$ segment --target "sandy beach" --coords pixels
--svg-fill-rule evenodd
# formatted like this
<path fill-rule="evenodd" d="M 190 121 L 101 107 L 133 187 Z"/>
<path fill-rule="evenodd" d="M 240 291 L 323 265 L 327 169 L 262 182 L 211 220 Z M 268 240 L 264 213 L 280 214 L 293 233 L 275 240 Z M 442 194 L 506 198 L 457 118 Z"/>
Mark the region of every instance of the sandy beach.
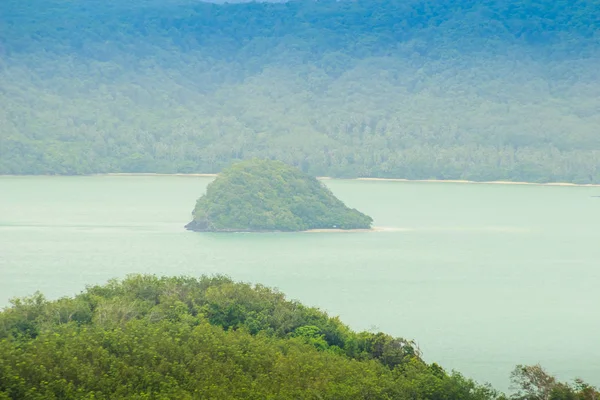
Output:
<path fill-rule="evenodd" d="M 554 182 L 542 183 L 515 181 L 480 181 L 462 180 L 454 179 L 450 180 L 436 179 L 416 179 L 394 178 L 378 178 L 372 177 L 350 178 L 336 178 L 327 176 L 317 177 L 320 180 L 332 180 L 336 179 L 343 180 L 372 181 L 395 182 L 411 182 L 434 183 L 449 183 L 472 184 L 490 184 L 515 185 L 557 186 L 588 187 L 600 187 L 600 184 L 579 184 L 564 182 Z M 99 176 L 168 176 L 195 177 L 215 177 L 219 174 L 199 173 L 192 173 L 188 174 L 180 173 L 169 174 L 153 173 L 108 173 L 106 174 L 96 174 Z"/>
<path fill-rule="evenodd" d="M 191 177 L 216 177 L 218 174 L 202 173 L 108 173 L 104 174 L 94 174 L 90 176 L 170 176 Z"/>
<path fill-rule="evenodd" d="M 414 180 L 399 178 L 372 178 L 366 177 L 364 178 L 354 178 L 349 180 L 372 181 L 406 182 L 440 183 L 449 183 L 472 184 L 490 184 L 513 185 L 525 185 L 548 186 L 561 186 L 584 187 L 600 187 L 600 184 L 579 184 L 563 182 L 536 183 L 534 182 L 508 181 L 480 181 L 458 180 L 437 180 L 433 179 L 419 180 Z"/>
<path fill-rule="evenodd" d="M 579 187 L 600 187 L 600 184 L 579 184 L 564 182 L 555 182 L 541 183 L 517 181 L 481 181 L 459 180 L 427 179 L 384 178 L 367 177 L 353 178 L 337 178 L 325 176 L 316 178 L 320 180 L 345 180 L 368 181 L 397 182 L 403 182 L 412 183 L 416 182 L 423 183 L 443 183 L 466 184 L 483 184 L 506 185 L 525 185 L 548 186 Z M 102 174 L 78 175 L 76 176 L 122 176 L 139 177 L 166 176 L 189 177 L 215 177 L 219 174 L 213 173 L 106 173 Z M 62 175 L 0 175 L 0 177 L 42 176 L 64 176 Z"/>

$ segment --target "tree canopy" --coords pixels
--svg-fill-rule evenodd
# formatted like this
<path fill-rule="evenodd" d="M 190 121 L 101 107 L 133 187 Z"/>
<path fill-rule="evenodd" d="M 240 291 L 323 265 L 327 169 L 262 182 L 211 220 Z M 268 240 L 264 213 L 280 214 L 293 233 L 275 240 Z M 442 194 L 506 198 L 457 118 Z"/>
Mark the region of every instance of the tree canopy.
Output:
<path fill-rule="evenodd" d="M 78 174 L 112 172 L 219 172 L 233 161 L 257 157 L 278 159 L 316 176 L 351 177 L 365 176 L 422 179 L 518 180 L 538 182 L 559 181 L 600 184 L 600 114 L 600 83 L 599 9 L 597 0 L 471 0 L 295 1 L 279 3 L 212 4 L 186 0 L 76 1 L 44 0 L 3 0 L 0 4 L 0 174 Z"/>
<path fill-rule="evenodd" d="M 234 164 L 219 174 L 215 180 L 208 185 L 206 194 L 199 198 L 193 212 L 193 221 L 186 226 L 191 230 L 204 231 L 300 231 L 312 229 L 367 229 L 371 227 L 372 218 L 354 209 L 350 209 L 317 179 L 279 161 L 254 159 Z"/>
<path fill-rule="evenodd" d="M 485 385 L 480 385 L 456 372 L 447 372 L 438 364 L 425 362 L 414 342 L 379 332 L 355 332 L 339 320 L 318 309 L 288 300 L 279 291 L 260 285 L 237 283 L 224 276 L 180 277 L 158 277 L 150 275 L 132 275 L 121 281 L 113 280 L 105 285 L 89 287 L 77 296 L 50 301 L 40 294 L 13 300 L 11 306 L 0 312 L 0 399 L 63 400 L 102 399 L 295 399 L 468 400 L 507 400 L 506 396 Z M 578 380 L 573 386 L 559 382 L 538 366 L 517 366 L 512 378 L 520 390 L 510 398 L 517 400 L 598 400 L 600 393 L 594 388 Z"/>
<path fill-rule="evenodd" d="M 263 286 L 235 283 L 224 277 L 203 277 L 199 279 L 175 277 L 132 276 L 122 281 L 113 281 L 106 285 L 91 287 L 77 297 L 48 301 L 40 294 L 13 301 L 13 306 L 0 313 L 0 399 L 241 399 L 448 399 L 479 400 L 495 398 L 495 392 L 456 373 L 446 373 L 438 364 L 425 364 L 413 342 L 380 333 L 356 332 L 323 312 L 286 299 L 281 293 Z"/>

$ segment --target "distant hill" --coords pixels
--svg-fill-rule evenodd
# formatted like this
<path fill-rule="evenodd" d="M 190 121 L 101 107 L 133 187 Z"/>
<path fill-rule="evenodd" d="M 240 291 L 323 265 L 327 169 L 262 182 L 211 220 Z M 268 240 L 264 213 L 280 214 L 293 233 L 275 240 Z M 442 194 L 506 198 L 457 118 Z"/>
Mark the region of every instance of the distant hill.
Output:
<path fill-rule="evenodd" d="M 5 0 L 0 3 L 0 174 L 79 174 L 105 172 L 217 172 L 234 161 L 256 157 L 279 159 L 312 175 L 489 180 L 552 181 L 600 183 L 600 38 L 600 2 L 596 0 L 566 1 L 532 0 L 469 0 L 297 1 L 275 3 L 212 4 L 186 0 L 145 0 L 119 1 Z"/>
<path fill-rule="evenodd" d="M 302 231 L 314 229 L 371 229 L 372 218 L 354 209 L 349 208 L 332 194 L 329 189 L 315 178 L 307 175 L 298 170 L 279 161 L 253 159 L 237 163 L 221 172 L 215 180 L 209 184 L 205 194 L 199 198 L 193 212 L 193 220 L 185 228 L 196 231 L 239 232 L 254 231 Z"/>

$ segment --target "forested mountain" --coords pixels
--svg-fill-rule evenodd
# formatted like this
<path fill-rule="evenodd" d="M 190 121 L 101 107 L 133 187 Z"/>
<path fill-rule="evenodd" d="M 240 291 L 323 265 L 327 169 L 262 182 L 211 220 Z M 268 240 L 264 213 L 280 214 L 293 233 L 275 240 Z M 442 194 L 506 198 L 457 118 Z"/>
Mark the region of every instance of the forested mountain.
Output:
<path fill-rule="evenodd" d="M 0 174 L 79 174 L 101 172 L 216 172 L 236 160 L 254 157 L 273 158 L 298 166 L 312 175 L 497 180 L 600 182 L 600 2 L 596 0 L 417 0 L 295 1 L 279 3 L 210 4 L 188 0 L 3 0 L 0 4 Z"/>
<path fill-rule="evenodd" d="M 93 286 L 75 297 L 49 301 L 39 294 L 23 299 L 15 299 L 12 306 L 0 312 L 0 400 L 19 399 L 183 399 L 345 399 L 446 400 L 499 400 L 507 398 L 488 386 L 479 385 L 456 372 L 449 373 L 437 364 L 424 362 L 414 342 L 379 332 L 354 332 L 340 321 L 319 310 L 288 300 L 279 292 L 263 286 L 236 283 L 225 277 L 160 277 L 135 274 L 122 281 L 112 281 L 103 286 Z M 517 400 L 598 400 L 599 392 L 579 380 L 574 386 L 558 382 L 538 366 L 518 366 L 511 377 L 520 391 L 510 398 Z"/>

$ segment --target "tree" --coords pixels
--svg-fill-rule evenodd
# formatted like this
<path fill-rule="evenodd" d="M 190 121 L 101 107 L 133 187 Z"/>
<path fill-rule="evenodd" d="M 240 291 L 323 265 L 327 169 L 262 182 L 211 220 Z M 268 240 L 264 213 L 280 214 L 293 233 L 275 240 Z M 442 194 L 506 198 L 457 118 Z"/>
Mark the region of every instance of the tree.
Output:
<path fill-rule="evenodd" d="M 517 400 L 596 400 L 600 399 L 600 392 L 595 388 L 578 379 L 575 380 L 575 385 L 573 386 L 557 381 L 557 379 L 549 374 L 538 364 L 530 366 L 520 365 L 516 366 L 511 375 L 511 381 L 516 392 L 510 398 Z"/>

